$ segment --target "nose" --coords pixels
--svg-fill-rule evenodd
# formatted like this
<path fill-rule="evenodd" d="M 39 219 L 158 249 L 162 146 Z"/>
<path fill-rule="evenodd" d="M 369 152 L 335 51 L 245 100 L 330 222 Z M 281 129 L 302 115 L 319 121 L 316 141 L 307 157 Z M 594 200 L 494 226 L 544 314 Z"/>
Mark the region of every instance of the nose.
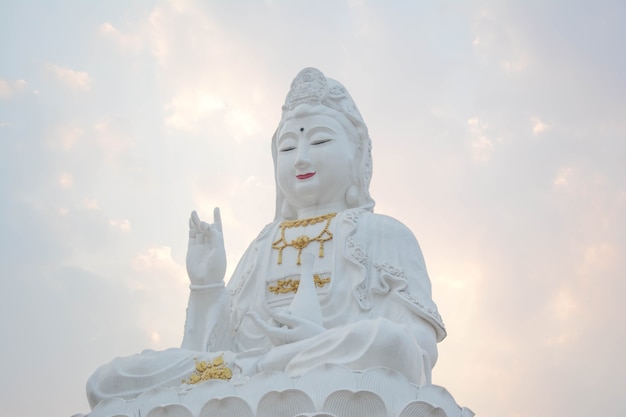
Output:
<path fill-rule="evenodd" d="M 307 145 L 303 144 L 302 144 L 297 148 L 297 152 L 296 159 L 294 165 L 296 168 L 300 169 L 308 167 L 310 165 L 309 150 Z"/>

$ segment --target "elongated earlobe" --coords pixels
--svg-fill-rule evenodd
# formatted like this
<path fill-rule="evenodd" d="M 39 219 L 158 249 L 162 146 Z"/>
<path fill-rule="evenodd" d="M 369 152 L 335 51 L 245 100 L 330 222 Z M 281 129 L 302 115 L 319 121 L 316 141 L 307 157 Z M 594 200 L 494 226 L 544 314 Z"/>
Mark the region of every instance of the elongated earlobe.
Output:
<path fill-rule="evenodd" d="M 359 202 L 359 198 L 358 187 L 355 185 L 350 185 L 346 191 L 345 198 L 347 205 L 351 208 L 357 207 Z"/>

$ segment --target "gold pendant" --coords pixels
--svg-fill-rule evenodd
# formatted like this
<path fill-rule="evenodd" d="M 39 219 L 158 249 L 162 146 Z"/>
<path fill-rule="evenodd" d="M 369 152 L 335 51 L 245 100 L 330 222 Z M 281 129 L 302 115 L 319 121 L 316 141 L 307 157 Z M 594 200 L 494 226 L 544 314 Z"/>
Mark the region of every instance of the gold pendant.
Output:
<path fill-rule="evenodd" d="M 320 258 L 324 257 L 324 243 L 333 239 L 333 234 L 328 230 L 332 219 L 336 216 L 336 212 L 324 215 L 306 219 L 291 220 L 282 222 L 280 226 L 281 232 L 281 238 L 272 243 L 272 248 L 278 250 L 278 265 L 282 264 L 282 256 L 283 250 L 287 247 L 293 247 L 298 251 L 297 256 L 297 265 L 301 265 L 301 256 L 303 249 L 307 247 L 310 243 L 314 241 L 319 243 L 319 248 L 318 255 Z M 303 227 L 320 223 L 326 221 L 324 228 L 317 236 L 312 238 L 306 235 L 302 235 L 287 243 L 285 236 L 285 230 L 290 228 Z"/>

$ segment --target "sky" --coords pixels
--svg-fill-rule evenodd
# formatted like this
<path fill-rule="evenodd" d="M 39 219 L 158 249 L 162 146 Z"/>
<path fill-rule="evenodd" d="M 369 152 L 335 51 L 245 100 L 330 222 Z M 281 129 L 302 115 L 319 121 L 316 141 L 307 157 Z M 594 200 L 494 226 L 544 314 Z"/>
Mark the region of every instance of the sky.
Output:
<path fill-rule="evenodd" d="M 181 345 L 188 288 L 184 264 L 189 213 L 194 209 L 208 221 L 215 205 L 221 208 L 230 273 L 243 252 L 274 213 L 274 185 L 270 143 L 288 87 L 299 70 L 312 65 L 346 85 L 368 125 L 373 144 L 374 172 L 371 188 L 377 211 L 406 223 L 420 242 L 448 336 L 441 344 L 432 382 L 446 387 L 458 402 L 484 417 L 626 416 L 626 335 L 623 301 L 626 290 L 626 116 L 626 4 L 622 1 L 514 1 L 237 0 L 73 1 L 0 0 L 0 365 L 0 417 L 68 416 L 89 411 L 84 385 L 91 372 L 114 357 Z"/>

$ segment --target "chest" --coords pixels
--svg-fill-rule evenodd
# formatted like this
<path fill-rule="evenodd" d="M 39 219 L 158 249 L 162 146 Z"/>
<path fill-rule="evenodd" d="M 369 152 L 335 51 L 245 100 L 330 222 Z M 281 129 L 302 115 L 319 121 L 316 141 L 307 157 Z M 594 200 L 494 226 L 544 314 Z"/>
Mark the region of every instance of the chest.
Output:
<path fill-rule="evenodd" d="M 327 302 L 333 291 L 337 289 L 336 263 L 339 240 L 337 234 L 336 221 L 333 216 L 326 218 L 319 218 L 315 221 L 295 221 L 282 223 L 272 238 L 272 248 L 264 281 L 264 296 L 266 304 L 270 309 L 288 307 L 297 293 L 303 279 L 313 280 L 314 292 L 311 296 L 316 296 L 321 305 Z M 302 263 L 308 253 L 313 261 L 309 268 Z M 306 270 L 312 272 L 307 275 Z"/>

